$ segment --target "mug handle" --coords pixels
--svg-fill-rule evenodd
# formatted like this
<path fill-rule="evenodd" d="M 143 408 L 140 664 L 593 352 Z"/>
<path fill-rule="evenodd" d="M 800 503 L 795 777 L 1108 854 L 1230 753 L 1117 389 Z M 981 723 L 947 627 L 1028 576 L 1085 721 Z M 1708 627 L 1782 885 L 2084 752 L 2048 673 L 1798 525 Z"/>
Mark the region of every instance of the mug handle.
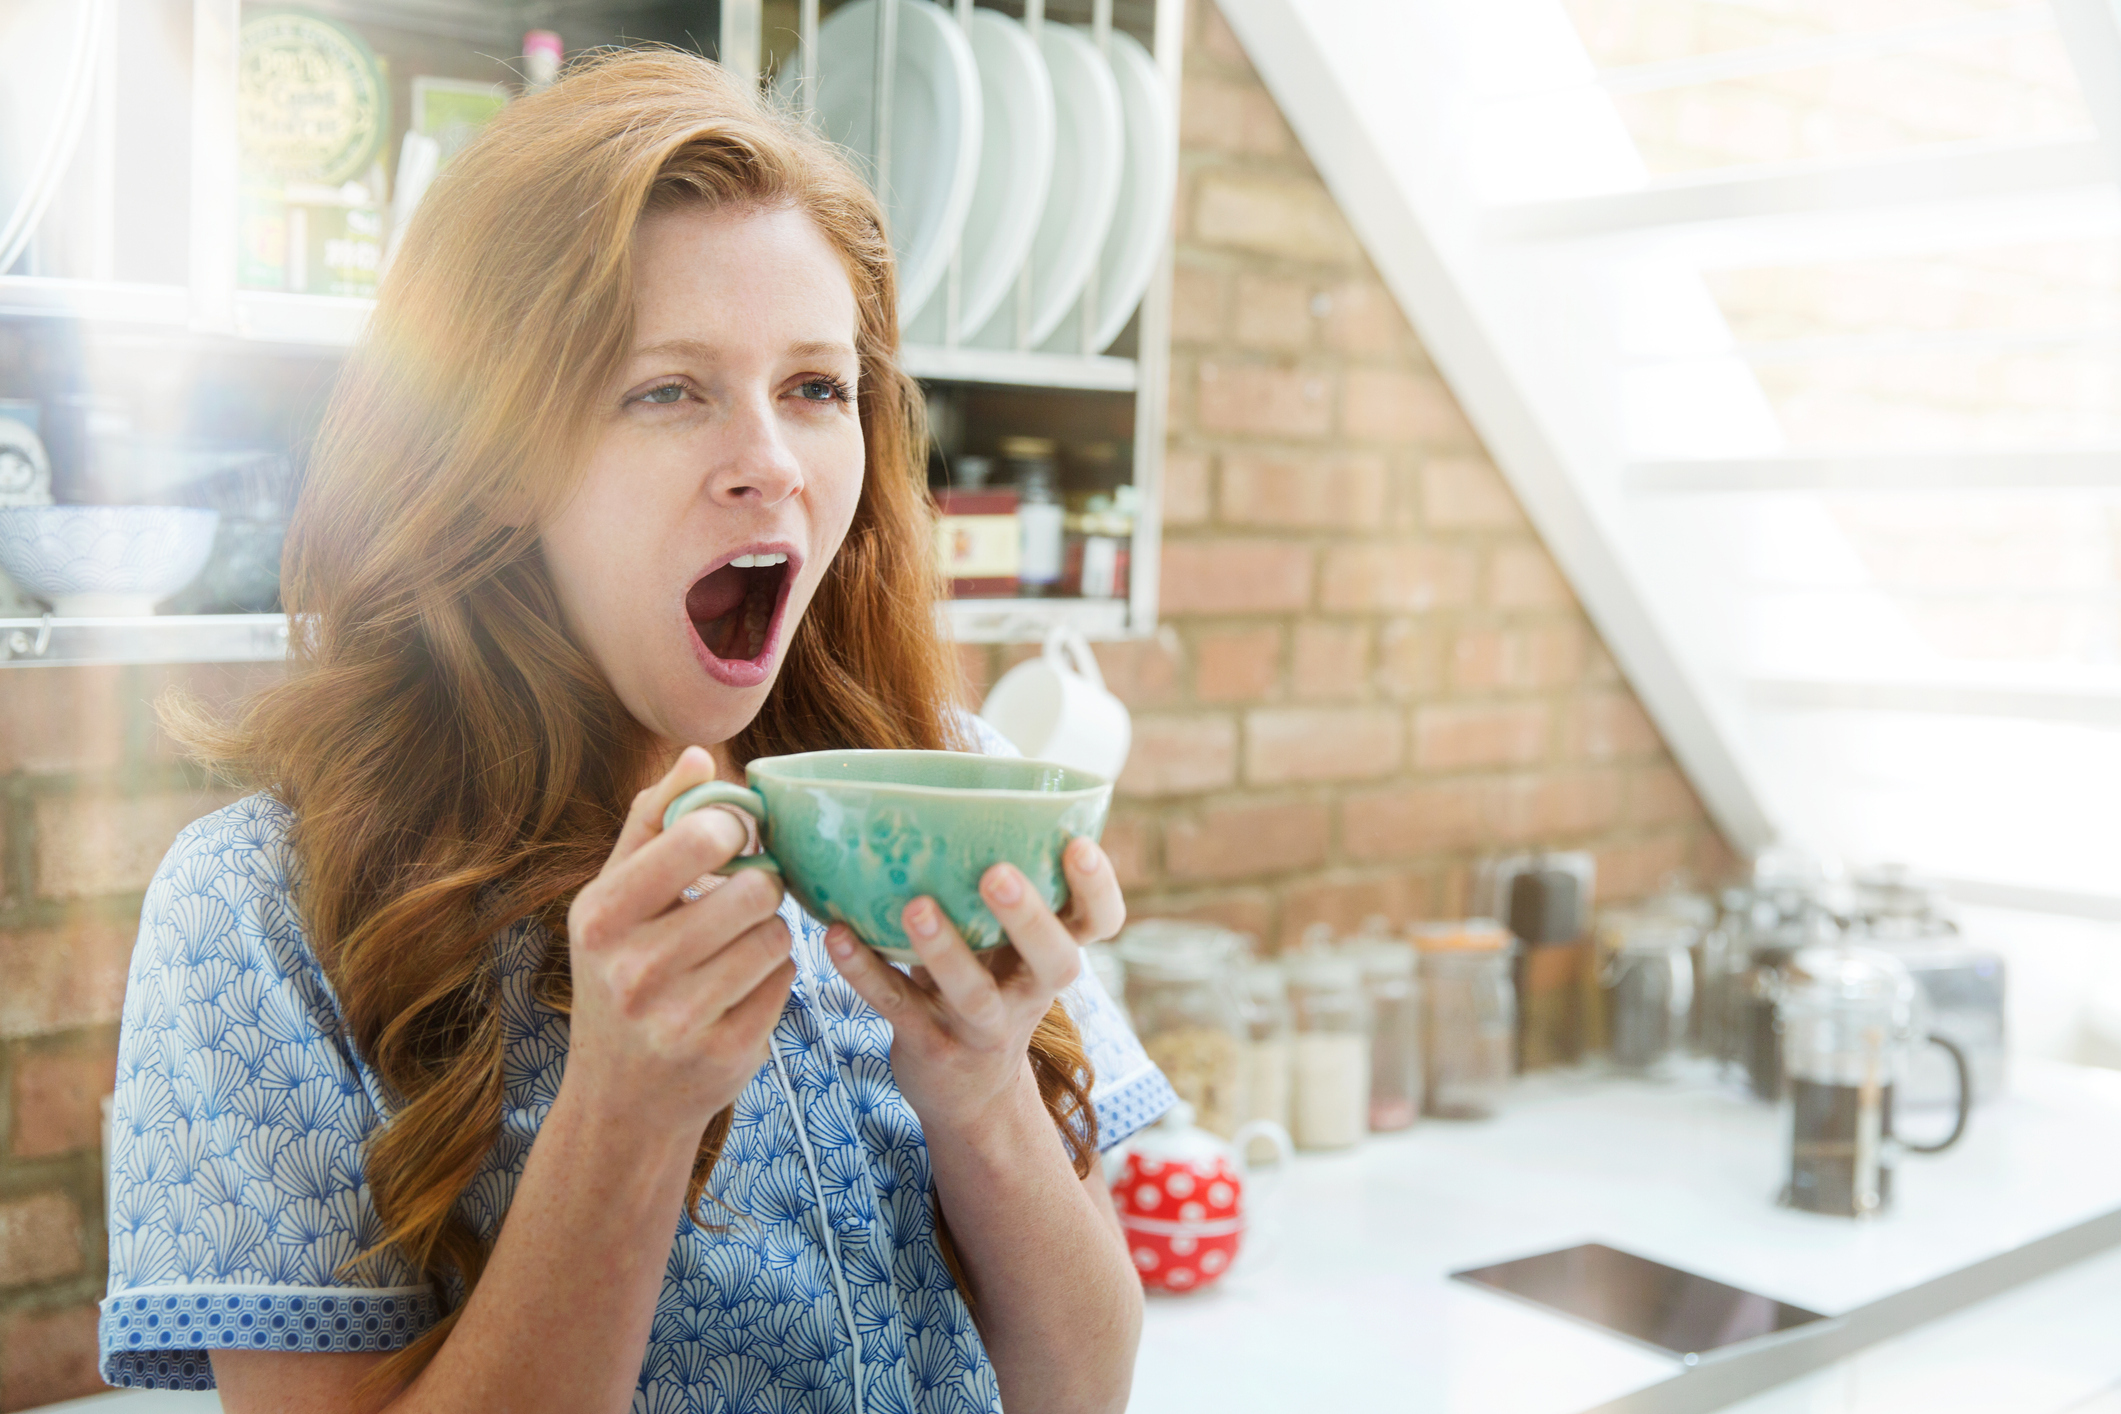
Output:
<path fill-rule="evenodd" d="M 666 831 L 679 819 L 690 812 L 708 806 L 726 806 L 742 811 L 763 828 L 768 820 L 763 798 L 755 791 L 722 781 L 713 781 L 696 786 L 682 793 L 666 808 L 662 826 Z M 712 872 L 725 877 L 749 869 L 763 869 L 780 876 L 782 870 L 770 853 L 762 848 L 758 853 L 736 856 Z"/>
<path fill-rule="evenodd" d="M 1087 640 L 1078 629 L 1065 625 L 1057 625 L 1048 632 L 1042 655 L 1057 671 L 1073 673 L 1087 680 L 1100 690 L 1107 690 L 1098 664 Z"/>
<path fill-rule="evenodd" d="M 1928 1042 L 1944 1049 L 1952 1060 L 1958 1083 L 1958 1094 L 1954 1126 L 1946 1137 L 1934 1144 L 1918 1144 L 1904 1140 L 1900 1141 L 1902 1147 L 1913 1152 L 1928 1154 L 1941 1152 L 1955 1144 L 1965 1133 L 1973 1100 L 1970 1066 L 1964 1051 L 1958 1044 L 1942 1035 L 1932 1033 L 1927 1038 Z"/>

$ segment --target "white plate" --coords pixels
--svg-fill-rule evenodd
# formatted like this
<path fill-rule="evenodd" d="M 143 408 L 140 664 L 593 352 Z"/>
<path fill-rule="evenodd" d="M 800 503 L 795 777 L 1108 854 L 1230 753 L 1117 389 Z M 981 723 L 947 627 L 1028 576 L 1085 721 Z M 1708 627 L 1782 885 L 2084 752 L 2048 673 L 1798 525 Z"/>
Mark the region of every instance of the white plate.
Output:
<path fill-rule="evenodd" d="M 1030 257 L 1031 304 L 1028 346 L 1036 349 L 1050 337 L 1079 296 L 1099 256 L 1116 205 L 1123 160 L 1122 124 L 1119 91 L 1110 68 L 1084 33 L 1064 24 L 1048 23 L 1041 27 L 1039 47 L 1051 77 L 1058 121 L 1051 182 Z M 1016 327 L 1014 302 L 1007 299 L 971 342 L 981 347 L 1014 348 Z"/>
<path fill-rule="evenodd" d="M 979 172 L 982 114 L 979 77 L 971 45 L 954 20 L 930 0 L 899 0 L 897 55 L 892 91 L 889 190 L 882 194 L 898 268 L 898 296 L 902 322 L 927 301 L 946 271 L 950 252 L 963 226 Z M 874 79 L 878 0 L 856 0 L 833 13 L 818 29 L 816 119 L 825 135 L 853 152 L 867 171 L 873 153 Z M 799 56 L 786 65 L 775 89 L 782 101 L 795 102 L 802 68 Z"/>
<path fill-rule="evenodd" d="M 961 240 L 959 339 L 980 328 L 1011 293 L 1038 226 L 1052 172 L 1056 119 L 1051 81 L 1037 48 L 1020 22 L 991 9 L 974 9 L 970 37 L 982 85 L 983 135 L 978 179 Z M 910 341 L 945 343 L 947 290 L 939 287 L 907 327 Z"/>
<path fill-rule="evenodd" d="M 1153 274 L 1169 226 L 1176 176 L 1176 133 L 1168 91 L 1150 53 L 1130 35 L 1114 29 L 1108 56 L 1118 85 L 1124 120 L 1125 161 L 1116 210 L 1100 256 L 1091 352 L 1101 352 L 1116 339 L 1136 308 Z M 1081 352 L 1081 303 L 1080 299 L 1044 346 L 1053 352 Z"/>
<path fill-rule="evenodd" d="M 20 3 L 0 4 L 0 274 L 13 264 L 29 240 L 75 151 L 95 86 L 95 72 L 107 31 L 108 16 L 102 0 L 78 0 L 71 4 Z"/>

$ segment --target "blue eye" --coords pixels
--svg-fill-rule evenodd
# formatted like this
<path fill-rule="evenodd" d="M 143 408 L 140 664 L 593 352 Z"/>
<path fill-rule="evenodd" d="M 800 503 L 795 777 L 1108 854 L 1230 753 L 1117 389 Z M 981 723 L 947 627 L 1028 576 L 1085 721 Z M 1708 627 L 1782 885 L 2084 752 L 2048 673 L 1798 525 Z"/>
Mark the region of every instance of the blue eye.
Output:
<path fill-rule="evenodd" d="M 844 383 L 835 378 L 819 377 L 806 380 L 798 387 L 798 394 L 807 401 L 845 401 L 851 397 L 851 392 Z"/>
<path fill-rule="evenodd" d="M 682 384 L 672 383 L 657 387 L 642 395 L 638 401 L 654 404 L 671 404 L 681 400 L 686 393 Z"/>

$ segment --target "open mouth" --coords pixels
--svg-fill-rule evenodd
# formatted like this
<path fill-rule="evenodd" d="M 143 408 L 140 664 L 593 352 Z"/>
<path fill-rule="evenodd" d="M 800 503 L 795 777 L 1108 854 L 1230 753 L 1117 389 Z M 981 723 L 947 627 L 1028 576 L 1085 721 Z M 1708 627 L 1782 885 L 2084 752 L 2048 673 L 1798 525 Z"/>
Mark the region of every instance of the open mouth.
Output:
<path fill-rule="evenodd" d="M 779 551 L 740 555 L 694 582 L 686 596 L 686 611 L 703 652 L 703 665 L 716 677 L 733 685 L 748 686 L 762 680 L 770 663 L 773 641 L 790 576 L 789 556 Z"/>

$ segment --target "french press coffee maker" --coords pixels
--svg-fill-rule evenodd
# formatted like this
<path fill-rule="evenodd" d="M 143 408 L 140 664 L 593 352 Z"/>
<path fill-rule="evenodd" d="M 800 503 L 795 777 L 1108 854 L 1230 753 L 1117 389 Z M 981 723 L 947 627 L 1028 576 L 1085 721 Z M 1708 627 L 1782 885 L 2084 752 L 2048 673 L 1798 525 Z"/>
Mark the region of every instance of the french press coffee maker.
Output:
<path fill-rule="evenodd" d="M 1972 1100 L 1965 1054 L 1953 1041 L 1931 1032 L 1916 984 L 1905 966 L 1890 955 L 1863 948 L 1828 946 L 1801 949 L 1782 969 L 1777 1000 L 1791 1138 L 1789 1177 L 1783 1200 L 1788 1206 L 1820 1213 L 1859 1217 L 1877 1214 L 1890 1202 L 1894 1167 L 1902 1152 L 1941 1153 L 1963 1136 Z M 1948 1056 L 1957 1079 L 1954 1123 L 1949 1133 L 1937 1143 L 1919 1144 L 1893 1135 L 1893 1096 L 1923 1046 L 1939 1046 Z"/>

